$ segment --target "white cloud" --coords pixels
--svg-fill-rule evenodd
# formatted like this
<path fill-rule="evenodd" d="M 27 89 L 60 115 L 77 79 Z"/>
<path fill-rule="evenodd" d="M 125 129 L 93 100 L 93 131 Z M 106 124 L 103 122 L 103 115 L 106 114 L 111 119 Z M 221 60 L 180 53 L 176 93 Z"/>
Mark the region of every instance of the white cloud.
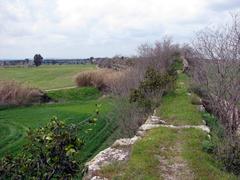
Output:
<path fill-rule="evenodd" d="M 128 54 L 133 54 L 136 46 L 140 43 L 147 41 L 154 41 L 160 38 L 166 34 L 173 36 L 176 40 L 181 42 L 186 41 L 192 36 L 193 32 L 207 25 L 217 21 L 221 22 L 226 16 L 226 12 L 233 9 L 239 9 L 240 4 L 239 0 L 146 0 L 103 0 L 99 1 L 93 0 L 20 0 L 0 0 L 0 57 L 21 58 L 33 56 L 34 53 L 41 53 L 48 57 L 77 57 L 100 56 L 110 56 L 117 53 Z"/>

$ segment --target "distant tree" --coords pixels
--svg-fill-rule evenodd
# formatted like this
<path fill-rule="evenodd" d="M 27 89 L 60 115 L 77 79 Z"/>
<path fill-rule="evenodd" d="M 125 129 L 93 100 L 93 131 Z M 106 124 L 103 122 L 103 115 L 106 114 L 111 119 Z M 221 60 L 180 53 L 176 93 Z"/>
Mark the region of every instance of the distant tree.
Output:
<path fill-rule="evenodd" d="M 29 62 L 29 59 L 27 57 L 25 60 L 26 64 L 30 63 Z"/>
<path fill-rule="evenodd" d="M 40 66 L 41 65 L 43 61 L 43 57 L 39 54 L 35 54 L 34 59 L 34 63 L 36 66 Z"/>
<path fill-rule="evenodd" d="M 89 59 L 91 64 L 92 62 L 93 64 L 94 58 L 94 57 L 90 57 Z"/>

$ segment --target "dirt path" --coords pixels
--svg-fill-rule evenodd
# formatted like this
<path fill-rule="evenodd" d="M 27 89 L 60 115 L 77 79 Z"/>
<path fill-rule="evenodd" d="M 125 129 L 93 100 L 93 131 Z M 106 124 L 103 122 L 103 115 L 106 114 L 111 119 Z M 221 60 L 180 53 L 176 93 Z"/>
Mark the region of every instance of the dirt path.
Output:
<path fill-rule="evenodd" d="M 180 142 L 177 142 L 175 145 L 167 148 L 161 148 L 161 154 L 166 154 L 166 152 L 170 153 L 173 155 L 169 157 L 165 156 L 157 156 L 157 158 L 159 161 L 159 166 L 161 173 L 161 174 L 164 179 L 165 180 L 190 180 L 194 179 L 194 176 L 187 164 L 187 162 L 183 159 L 181 154 L 182 152 L 182 146 Z"/>
<path fill-rule="evenodd" d="M 43 90 L 47 92 L 54 91 L 62 90 L 69 89 L 73 89 L 78 87 L 76 86 L 69 86 L 71 87 L 67 87 L 59 88 L 51 89 Z"/>

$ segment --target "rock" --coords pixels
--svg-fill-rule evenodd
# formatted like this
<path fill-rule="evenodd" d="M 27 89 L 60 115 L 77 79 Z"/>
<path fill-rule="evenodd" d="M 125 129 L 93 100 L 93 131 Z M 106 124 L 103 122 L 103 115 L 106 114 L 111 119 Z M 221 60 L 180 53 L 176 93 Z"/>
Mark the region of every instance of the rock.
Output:
<path fill-rule="evenodd" d="M 210 134 L 207 135 L 208 139 L 212 139 L 211 138 Z"/>
<path fill-rule="evenodd" d="M 210 128 L 208 126 L 204 125 L 199 125 L 201 126 L 195 126 L 198 128 L 208 133 L 210 133 Z"/>
<path fill-rule="evenodd" d="M 157 112 L 155 108 L 153 114 L 155 116 Z"/>
<path fill-rule="evenodd" d="M 205 112 L 205 109 L 203 105 L 199 105 L 198 108 L 199 111 L 201 112 Z"/>
<path fill-rule="evenodd" d="M 92 180 L 108 180 L 108 179 L 103 177 L 97 176 L 95 176 L 90 179 Z"/>
<path fill-rule="evenodd" d="M 149 117 L 145 123 L 146 124 L 166 124 L 166 122 L 165 121 L 160 119 L 160 118 L 156 116 L 153 116 Z"/>
<path fill-rule="evenodd" d="M 146 132 L 144 131 L 139 130 L 138 132 L 137 130 L 136 136 L 143 137 L 145 136 Z"/>
<path fill-rule="evenodd" d="M 120 149 L 110 147 L 102 151 L 98 154 L 90 161 L 87 164 L 86 162 L 87 175 L 83 178 L 86 180 L 88 180 L 94 177 L 101 168 L 102 167 L 116 161 L 123 161 L 128 159 L 130 152 L 130 148 Z"/>
<path fill-rule="evenodd" d="M 150 130 L 151 129 L 156 128 L 160 126 L 159 124 L 143 124 L 139 129 L 139 130 L 144 131 Z"/>
<path fill-rule="evenodd" d="M 132 139 L 131 137 L 131 141 L 133 142 L 134 145 L 138 140 L 143 139 L 140 137 L 135 135 Z"/>
<path fill-rule="evenodd" d="M 203 124 L 206 125 L 207 125 L 205 120 L 202 120 Z"/>
<path fill-rule="evenodd" d="M 119 147 L 128 147 L 135 143 L 139 138 L 140 140 L 140 137 L 136 136 L 132 137 L 134 138 L 125 138 L 116 140 L 112 146 L 112 147 L 116 147 L 114 148 Z"/>

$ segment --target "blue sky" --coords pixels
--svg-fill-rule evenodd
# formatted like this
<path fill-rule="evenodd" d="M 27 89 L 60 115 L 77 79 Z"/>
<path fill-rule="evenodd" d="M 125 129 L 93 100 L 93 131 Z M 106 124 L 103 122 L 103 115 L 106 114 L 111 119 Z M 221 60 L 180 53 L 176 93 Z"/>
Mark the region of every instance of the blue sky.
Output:
<path fill-rule="evenodd" d="M 195 32 L 205 27 L 213 24 L 226 23 L 229 19 L 229 12 L 240 10 L 240 0 L 0 0 L 0 59 L 7 58 L 32 58 L 34 54 L 39 53 L 44 57 L 53 58 L 83 58 L 92 56 L 96 57 L 113 56 L 117 54 L 128 55 L 132 55 L 136 53 L 136 49 L 139 44 L 147 42 L 153 42 L 167 35 L 172 37 L 174 41 L 181 43 L 189 43 L 193 37 Z"/>

